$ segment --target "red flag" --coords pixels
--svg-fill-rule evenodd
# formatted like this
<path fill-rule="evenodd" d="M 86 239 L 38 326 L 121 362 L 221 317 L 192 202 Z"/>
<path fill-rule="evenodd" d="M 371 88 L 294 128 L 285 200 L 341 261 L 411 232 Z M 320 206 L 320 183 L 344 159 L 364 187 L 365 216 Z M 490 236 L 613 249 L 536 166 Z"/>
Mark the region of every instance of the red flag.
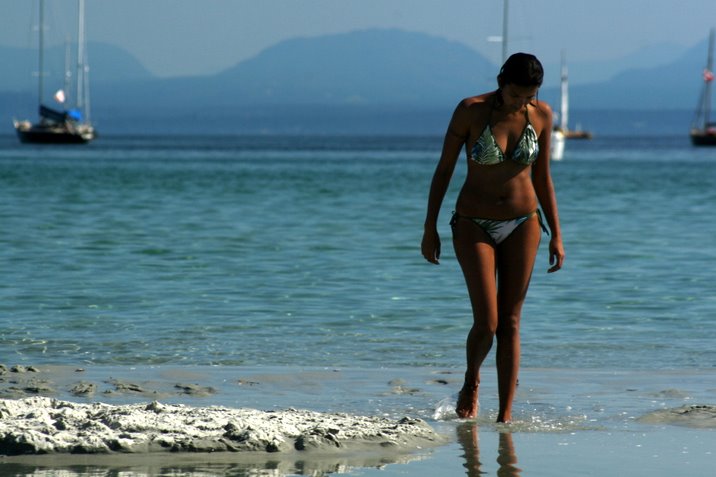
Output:
<path fill-rule="evenodd" d="M 707 69 L 705 69 L 703 73 L 703 77 L 705 82 L 710 82 L 714 80 L 714 73 L 710 71 Z"/>

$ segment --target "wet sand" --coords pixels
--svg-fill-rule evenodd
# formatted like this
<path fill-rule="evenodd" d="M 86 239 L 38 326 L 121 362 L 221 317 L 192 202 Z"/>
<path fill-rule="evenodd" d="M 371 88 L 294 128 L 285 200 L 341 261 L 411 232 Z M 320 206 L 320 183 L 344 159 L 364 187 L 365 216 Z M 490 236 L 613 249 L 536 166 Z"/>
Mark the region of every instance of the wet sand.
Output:
<path fill-rule="evenodd" d="M 151 367 L 146 369 L 89 367 L 85 369 L 62 366 L 4 366 L 0 367 L 0 467 L 17 475 L 42 475 L 45 470 L 60 469 L 72 476 L 71 468 L 132 469 L 140 475 L 159 475 L 157 469 L 180 467 L 191 475 L 207 467 L 214 472 L 266 469 L 283 476 L 296 471 L 315 473 L 341 472 L 357 467 L 381 467 L 388 464 L 409 462 L 448 440 L 418 417 L 374 416 L 278 407 L 298 396 L 315 394 L 345 378 L 342 371 L 314 369 L 283 372 L 218 368 Z M 402 396 L 417 392 L 397 378 L 374 386 L 391 395 Z M 244 407 L 248 403 L 255 405 L 262 404 L 268 411 Z M 243 407 L 227 407 L 227 403 Z"/>
<path fill-rule="evenodd" d="M 598 475 L 710 475 L 716 455 L 713 445 L 716 428 L 716 372 L 712 370 L 637 371 L 524 369 L 521 373 L 513 425 L 494 424 L 497 404 L 494 376 L 486 372 L 481 387 L 481 414 L 476 420 L 460 421 L 449 412 L 462 376 L 457 371 L 433 369 L 388 369 L 358 370 L 321 368 L 163 367 L 129 368 L 89 366 L 81 372 L 72 368 L 35 366 L 36 370 L 11 370 L 9 364 L 0 378 L 0 397 L 22 398 L 44 396 L 81 404 L 144 405 L 157 401 L 165 406 L 180 405 L 201 408 L 216 406 L 234 409 L 259 409 L 271 413 L 303 408 L 323 415 L 332 413 L 380 417 L 396 422 L 404 416 L 425 420 L 447 443 L 439 446 L 422 445 L 411 450 L 394 446 L 345 446 L 343 453 L 314 451 L 199 452 L 93 455 L 53 455 L 0 458 L 0 471 L 23 477 L 45 477 L 60 469 L 66 475 L 115 475 L 123 470 L 138 475 L 199 475 L 278 476 L 333 473 L 369 477 L 459 475 L 551 476 Z"/>

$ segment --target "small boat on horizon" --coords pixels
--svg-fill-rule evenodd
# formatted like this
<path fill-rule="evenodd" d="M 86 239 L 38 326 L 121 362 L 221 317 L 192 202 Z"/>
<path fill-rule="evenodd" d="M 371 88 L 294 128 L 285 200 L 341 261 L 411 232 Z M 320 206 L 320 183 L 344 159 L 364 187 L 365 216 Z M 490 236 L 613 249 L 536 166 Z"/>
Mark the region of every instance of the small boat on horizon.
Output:
<path fill-rule="evenodd" d="M 568 77 L 568 70 L 566 60 L 566 55 L 564 51 L 562 51 L 561 64 L 561 76 L 560 80 L 561 94 L 559 121 L 558 125 L 556 127 L 563 135 L 565 139 L 592 139 L 593 135 L 590 131 L 582 130 L 578 125 L 577 129 L 572 130 L 568 128 L 569 112 Z"/>
<path fill-rule="evenodd" d="M 703 72 L 703 85 L 694 120 L 691 127 L 690 134 L 691 141 L 694 146 L 716 146 L 716 122 L 712 122 L 710 117 L 711 109 L 712 83 L 714 79 L 713 66 L 714 40 L 714 29 L 710 29 L 709 42 L 706 67 Z"/>
<path fill-rule="evenodd" d="M 564 153 L 566 141 L 572 139 L 592 139 L 593 136 L 591 132 L 578 128 L 574 130 L 570 130 L 568 126 L 569 112 L 568 71 L 566 61 L 566 53 L 562 51 L 561 63 L 560 86 L 560 108 L 559 113 L 555 116 L 560 120 L 554 126 L 551 136 L 551 156 L 552 160 L 562 160 Z"/>
<path fill-rule="evenodd" d="M 593 138 L 593 134 L 589 131 L 579 129 L 573 130 L 562 131 L 566 139 L 584 139 L 588 140 Z"/>
<path fill-rule="evenodd" d="M 43 104 L 44 88 L 44 0 L 40 0 L 39 17 L 39 45 L 38 49 L 39 59 L 38 85 L 39 121 L 34 123 L 29 120 L 21 120 L 13 119 L 13 124 L 19 139 L 23 143 L 46 144 L 84 144 L 93 140 L 96 136 L 96 132 L 90 121 L 88 72 L 87 53 L 85 35 L 85 0 L 78 0 L 77 74 L 76 88 L 73 108 L 59 110 L 51 108 Z M 66 92 L 60 88 L 55 95 L 55 99 L 64 106 L 66 99 Z"/>

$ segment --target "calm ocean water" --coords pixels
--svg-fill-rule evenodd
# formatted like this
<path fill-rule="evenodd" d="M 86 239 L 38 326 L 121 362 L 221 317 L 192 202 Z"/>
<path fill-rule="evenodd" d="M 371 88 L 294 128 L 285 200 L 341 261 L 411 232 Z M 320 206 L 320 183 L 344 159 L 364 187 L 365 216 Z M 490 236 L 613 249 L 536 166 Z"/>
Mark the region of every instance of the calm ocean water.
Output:
<path fill-rule="evenodd" d="M 0 137 L 0 362 L 33 364 L 350 366 L 356 368 L 433 366 L 460 369 L 463 364 L 463 344 L 471 319 L 464 284 L 453 254 L 447 222 L 466 167 L 462 161 L 440 216 L 444 250 L 439 268 L 423 262 L 419 250 L 428 186 L 440 149 L 440 137 L 104 137 L 87 147 L 67 148 L 20 146 L 12 136 Z M 716 150 L 692 148 L 685 137 L 596 138 L 589 142 L 569 142 L 565 160 L 553 165 L 567 254 L 564 270 L 548 275 L 545 236 L 523 316 L 523 366 L 534 368 L 716 368 L 716 219 Z"/>
<path fill-rule="evenodd" d="M 81 376 L 108 388 L 108 375 L 169 388 L 181 377 L 220 389 L 212 398 L 166 397 L 190 404 L 266 408 L 309 407 L 317 410 L 422 417 L 451 439 L 448 445 L 413 456 L 402 465 L 338 460 L 311 464 L 330 472 L 361 476 L 505 475 L 524 476 L 625 475 L 710 475 L 713 468 L 713 414 L 697 414 L 683 427 L 669 425 L 666 417 L 643 423 L 642 416 L 685 405 L 714 403 L 716 357 L 716 241 L 716 150 L 691 148 L 685 137 L 598 137 L 589 142 L 570 142 L 563 162 L 553 163 L 567 256 L 564 270 L 549 276 L 545 236 L 523 316 L 523 358 L 513 427 L 494 427 L 498 396 L 493 372 L 481 384 L 481 414 L 475 424 L 450 419 L 463 365 L 463 344 L 471 319 L 465 287 L 451 247 L 448 219 L 466 168 L 462 161 L 440 215 L 444 249 L 440 267 L 425 263 L 419 251 L 428 186 L 441 146 L 439 137 L 103 137 L 87 147 L 21 147 L 12 136 L 3 136 L 0 145 L 0 363 L 88 368 Z M 208 460 L 183 466 L 171 461 L 125 468 L 97 465 L 63 466 L 46 461 L 2 470 L 27 477 L 106 475 L 224 475 L 273 477 L 311 473 L 304 462 L 225 464 Z M 101 393 L 100 400 L 145 399 Z M 256 386 L 240 386 L 239 378 Z"/>

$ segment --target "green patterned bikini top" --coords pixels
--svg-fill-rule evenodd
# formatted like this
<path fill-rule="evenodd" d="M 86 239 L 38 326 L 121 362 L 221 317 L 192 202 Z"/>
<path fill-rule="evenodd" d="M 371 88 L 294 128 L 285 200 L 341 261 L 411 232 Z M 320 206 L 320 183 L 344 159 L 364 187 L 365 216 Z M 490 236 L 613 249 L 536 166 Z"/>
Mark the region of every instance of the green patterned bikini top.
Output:
<path fill-rule="evenodd" d="M 491 128 L 488 121 L 482 133 L 472 148 L 470 156 L 470 159 L 481 165 L 494 165 L 506 161 L 505 154 L 497 144 Z M 525 114 L 527 123 L 512 153 L 510 159 L 524 165 L 531 165 L 537 158 L 539 150 L 538 140 L 536 132 L 530 122 L 527 108 L 525 108 Z"/>

